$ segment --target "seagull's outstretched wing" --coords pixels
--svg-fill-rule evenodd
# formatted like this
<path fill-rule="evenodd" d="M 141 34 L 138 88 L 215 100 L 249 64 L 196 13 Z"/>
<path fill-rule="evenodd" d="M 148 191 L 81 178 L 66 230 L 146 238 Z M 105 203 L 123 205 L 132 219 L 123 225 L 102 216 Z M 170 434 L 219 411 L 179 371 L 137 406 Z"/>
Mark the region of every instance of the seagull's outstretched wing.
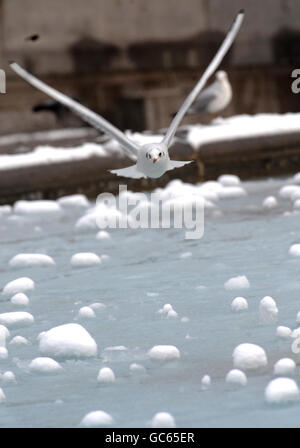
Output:
<path fill-rule="evenodd" d="M 78 115 L 85 121 L 94 127 L 106 133 L 111 137 L 117 140 L 131 159 L 136 160 L 139 146 L 127 138 L 124 133 L 110 123 L 101 116 L 92 111 L 66 95 L 49 86 L 29 73 L 18 64 L 13 62 L 9 65 L 14 71 L 16 73 L 25 80 L 32 85 L 68 108 Z"/>
<path fill-rule="evenodd" d="M 209 65 L 198 82 L 194 88 L 187 97 L 172 121 L 162 142 L 168 147 L 171 145 L 173 138 L 180 123 L 184 116 L 195 100 L 204 86 L 208 79 L 214 72 L 220 64 L 222 60 L 232 44 L 238 32 L 243 20 L 244 15 L 244 11 L 242 9 L 236 17 L 227 35 L 218 51 Z"/>

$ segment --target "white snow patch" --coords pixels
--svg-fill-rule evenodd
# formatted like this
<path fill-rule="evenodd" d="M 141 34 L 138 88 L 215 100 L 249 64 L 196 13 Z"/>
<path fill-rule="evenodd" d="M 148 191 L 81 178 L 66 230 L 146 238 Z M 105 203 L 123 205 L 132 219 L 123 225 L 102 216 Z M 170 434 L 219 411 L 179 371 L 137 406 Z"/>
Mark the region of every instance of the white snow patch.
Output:
<path fill-rule="evenodd" d="M 7 170 L 44 165 L 77 161 L 89 160 L 92 157 L 102 157 L 106 155 L 106 152 L 101 145 L 93 143 L 86 143 L 78 147 L 68 148 L 69 149 L 48 146 L 46 145 L 37 147 L 31 152 L 22 154 L 4 155 L 0 155 L 0 170 Z"/>
<path fill-rule="evenodd" d="M 55 266 L 55 262 L 52 257 L 49 256 L 44 254 L 28 254 L 22 253 L 15 256 L 9 261 L 9 265 L 12 267 L 16 268 L 31 267 L 38 267 L 38 266 L 42 267 Z"/>
<path fill-rule="evenodd" d="M 6 326 L 2 325 L 0 325 L 0 346 L 5 346 L 6 344 L 6 340 L 9 338 L 10 334 L 10 333 Z"/>
<path fill-rule="evenodd" d="M 100 383 L 111 383 L 115 382 L 115 375 L 112 369 L 108 367 L 105 367 L 100 369 L 97 377 L 97 381 Z"/>
<path fill-rule="evenodd" d="M 169 310 L 167 314 L 167 318 L 170 319 L 178 318 L 178 313 L 173 309 L 171 310 Z"/>
<path fill-rule="evenodd" d="M 278 326 L 276 330 L 276 335 L 281 338 L 290 338 L 292 335 L 292 331 L 289 327 L 283 326 Z"/>
<path fill-rule="evenodd" d="M 35 284 L 33 280 L 27 277 L 22 277 L 7 283 L 3 289 L 2 294 L 8 296 L 6 295 L 12 296 L 20 292 L 24 292 L 33 290 L 35 286 Z"/>
<path fill-rule="evenodd" d="M 260 301 L 259 308 L 259 312 L 260 322 L 263 324 L 272 324 L 277 321 L 278 315 L 278 309 L 275 301 L 272 297 L 268 296 L 266 296 Z"/>
<path fill-rule="evenodd" d="M 9 215 L 12 211 L 12 206 L 8 205 L 0 205 L 0 217 L 5 215 Z"/>
<path fill-rule="evenodd" d="M 185 253 L 181 253 L 180 256 L 181 259 L 184 259 L 192 257 L 192 253 L 190 252 L 183 252 Z"/>
<path fill-rule="evenodd" d="M 153 417 L 151 421 L 151 427 L 154 428 L 175 428 L 176 426 L 175 420 L 173 416 L 170 413 L 166 412 L 157 412 Z"/>
<path fill-rule="evenodd" d="M 247 378 L 244 372 L 238 369 L 232 369 L 227 373 L 225 381 L 226 380 L 227 383 L 243 386 L 245 386 L 247 383 Z"/>
<path fill-rule="evenodd" d="M 243 311 L 248 309 L 248 304 L 247 300 L 243 297 L 237 297 L 232 301 L 231 305 L 231 309 L 234 311 Z"/>
<path fill-rule="evenodd" d="M 298 199 L 296 199 L 293 204 L 293 208 L 298 210 L 300 207 L 300 198 Z"/>
<path fill-rule="evenodd" d="M 7 359 L 8 357 L 8 352 L 7 348 L 2 346 L 1 348 L 0 346 L 0 360 L 3 359 Z"/>
<path fill-rule="evenodd" d="M 15 374 L 11 371 L 7 371 L 2 374 L 1 381 L 6 384 L 11 384 L 16 383 L 16 379 Z"/>
<path fill-rule="evenodd" d="M 92 309 L 95 310 L 102 310 L 106 308 L 106 305 L 100 302 L 96 302 L 88 306 Z"/>
<path fill-rule="evenodd" d="M 27 345 L 29 344 L 29 342 L 25 337 L 18 335 L 14 337 L 13 337 L 9 343 L 9 344 L 18 346 Z"/>
<path fill-rule="evenodd" d="M 156 345 L 158 346 L 154 346 L 149 350 L 148 355 L 152 361 L 157 362 L 167 362 L 175 360 L 180 358 L 180 352 L 177 347 L 176 347 L 172 345 Z"/>
<path fill-rule="evenodd" d="M 22 306 L 28 306 L 30 302 L 28 296 L 23 293 L 17 293 L 10 300 L 13 305 Z"/>
<path fill-rule="evenodd" d="M 217 180 L 221 185 L 226 186 L 239 186 L 241 182 L 239 177 L 235 175 L 229 174 L 224 174 L 220 176 L 219 176 Z"/>
<path fill-rule="evenodd" d="M 294 380 L 290 378 L 281 377 L 270 381 L 265 390 L 265 398 L 267 402 L 272 403 L 281 404 L 279 403 L 291 402 L 299 400 L 300 395 L 299 390 L 297 384 Z"/>
<path fill-rule="evenodd" d="M 8 328 L 12 328 L 21 327 L 33 324 L 34 320 L 34 317 L 30 313 L 22 311 L 14 311 L 16 312 L 11 312 L 1 313 L 0 316 L 0 324 L 2 324 L 8 327 Z"/>
<path fill-rule="evenodd" d="M 96 235 L 96 239 L 101 240 L 106 240 L 111 238 L 111 236 L 108 232 L 104 230 L 100 230 Z"/>
<path fill-rule="evenodd" d="M 134 374 L 142 374 L 146 372 L 146 371 L 145 367 L 140 364 L 136 363 L 131 363 L 129 367 L 130 371 Z"/>
<path fill-rule="evenodd" d="M 204 390 L 208 390 L 211 386 L 211 379 L 209 375 L 204 375 L 201 380 L 201 389 Z"/>
<path fill-rule="evenodd" d="M 289 254 L 293 256 L 300 256 L 300 244 L 293 244 L 289 249 Z"/>
<path fill-rule="evenodd" d="M 77 253 L 72 256 L 71 261 L 71 265 L 74 267 L 86 267 L 96 265 L 100 265 L 101 261 L 100 257 L 94 253 Z"/>
<path fill-rule="evenodd" d="M 31 216 L 52 215 L 59 215 L 63 212 L 60 206 L 56 201 L 48 200 L 38 200 L 32 201 L 20 200 L 15 203 L 13 209 L 15 214 Z"/>
<path fill-rule="evenodd" d="M 97 410 L 99 411 L 93 411 L 85 415 L 80 424 L 80 426 L 87 427 L 102 427 L 111 426 L 114 422 L 114 421 L 111 415 L 101 410 Z"/>
<path fill-rule="evenodd" d="M 269 196 L 265 198 L 262 204 L 263 208 L 267 209 L 271 209 L 276 207 L 278 206 L 278 202 L 276 198 L 273 196 Z"/>
<path fill-rule="evenodd" d="M 57 372 L 62 370 L 61 366 L 58 362 L 51 358 L 47 357 L 37 357 L 30 362 L 29 367 L 32 372 L 41 373 L 57 373 Z"/>
<path fill-rule="evenodd" d="M 82 194 L 75 194 L 73 195 L 65 196 L 58 199 L 57 201 L 60 206 L 67 209 L 78 209 L 80 210 L 88 208 L 90 204 L 86 196 Z"/>
<path fill-rule="evenodd" d="M 292 375 L 295 373 L 296 365 L 295 361 L 289 358 L 283 358 L 281 359 L 275 363 L 274 368 L 274 375 L 284 376 L 287 375 Z"/>
<path fill-rule="evenodd" d="M 231 198 L 235 198 L 242 197 L 247 195 L 246 191 L 241 187 L 235 186 L 226 186 L 228 187 L 223 187 L 223 188 L 219 193 L 219 197 L 222 199 Z"/>
<path fill-rule="evenodd" d="M 4 403 L 6 401 L 6 397 L 4 393 L 2 388 L 0 388 L 0 403 Z"/>
<path fill-rule="evenodd" d="M 250 287 L 250 284 L 246 276 L 244 275 L 240 275 L 242 276 L 238 276 L 230 278 L 229 280 L 225 282 L 224 286 L 226 290 L 242 289 L 246 289 Z"/>
<path fill-rule="evenodd" d="M 89 318 L 95 318 L 96 316 L 94 311 L 91 307 L 87 306 L 83 306 L 85 307 L 81 307 L 78 312 L 78 318 L 84 318 L 82 319 Z"/>
<path fill-rule="evenodd" d="M 265 352 L 263 348 L 255 344 L 247 343 L 242 343 L 235 348 L 233 352 L 233 359 L 234 367 L 238 369 L 244 370 L 248 370 L 257 369 L 263 367 L 267 365 L 267 357 Z"/>
<path fill-rule="evenodd" d="M 42 354 L 55 357 L 66 358 L 79 358 L 92 357 L 97 355 L 97 345 L 95 341 L 87 331 L 87 330 L 80 325 L 75 323 L 70 323 L 54 327 L 40 335 L 39 342 L 39 349 Z"/>
<path fill-rule="evenodd" d="M 300 192 L 300 187 L 296 185 L 286 185 L 282 187 L 281 187 L 279 191 L 279 196 L 284 199 L 291 199 L 292 195 L 293 195 L 298 192 Z"/>

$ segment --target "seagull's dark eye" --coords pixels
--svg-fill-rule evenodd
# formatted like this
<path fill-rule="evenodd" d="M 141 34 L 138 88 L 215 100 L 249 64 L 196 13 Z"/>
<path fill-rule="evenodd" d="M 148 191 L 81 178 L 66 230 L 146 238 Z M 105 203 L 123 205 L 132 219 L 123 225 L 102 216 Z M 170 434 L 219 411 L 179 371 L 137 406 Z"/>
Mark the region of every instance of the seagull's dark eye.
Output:
<path fill-rule="evenodd" d="M 162 152 L 160 152 L 159 155 L 160 158 L 162 156 Z"/>

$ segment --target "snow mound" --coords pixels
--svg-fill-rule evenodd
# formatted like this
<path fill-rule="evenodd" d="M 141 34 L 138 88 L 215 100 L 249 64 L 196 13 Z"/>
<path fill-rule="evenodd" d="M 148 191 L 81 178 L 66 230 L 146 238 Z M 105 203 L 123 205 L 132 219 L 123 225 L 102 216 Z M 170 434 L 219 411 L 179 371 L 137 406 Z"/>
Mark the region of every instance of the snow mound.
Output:
<path fill-rule="evenodd" d="M 0 360 L 3 359 L 7 359 L 8 357 L 8 351 L 6 347 L 0 347 Z"/>
<path fill-rule="evenodd" d="M 4 403 L 6 401 L 6 397 L 4 393 L 2 388 L 0 388 L 0 403 Z"/>
<path fill-rule="evenodd" d="M 289 249 L 289 254 L 293 256 L 300 256 L 300 244 L 296 244 L 292 245 Z"/>
<path fill-rule="evenodd" d="M 12 296 L 18 293 L 33 290 L 35 286 L 35 284 L 33 280 L 27 277 L 22 277 L 7 283 L 3 289 L 2 294 L 8 296 Z"/>
<path fill-rule="evenodd" d="M 18 335 L 14 337 L 13 337 L 9 343 L 11 345 L 20 346 L 24 345 L 28 345 L 29 343 L 29 342 L 25 337 Z"/>
<path fill-rule="evenodd" d="M 110 426 L 114 423 L 113 419 L 110 414 L 107 413 L 101 410 L 97 410 L 99 411 L 93 411 L 85 415 L 80 424 L 80 426 L 93 428 L 94 427 L 103 427 Z"/>
<path fill-rule="evenodd" d="M 95 265 L 99 265 L 101 262 L 101 260 L 99 256 L 93 253 L 77 253 L 72 256 L 71 261 L 71 265 L 74 267 L 86 267 Z"/>
<path fill-rule="evenodd" d="M 300 187 L 296 185 L 286 185 L 282 187 L 281 187 L 279 191 L 279 196 L 284 199 L 291 199 L 300 192 Z"/>
<path fill-rule="evenodd" d="M 145 367 L 140 364 L 136 363 L 131 363 L 129 367 L 131 373 L 136 374 L 144 374 L 146 371 Z"/>
<path fill-rule="evenodd" d="M 96 239 L 101 240 L 106 240 L 111 238 L 110 234 L 106 231 L 104 230 L 100 230 L 96 235 Z"/>
<path fill-rule="evenodd" d="M 201 388 L 202 390 L 206 390 L 210 388 L 211 384 L 211 379 L 209 375 L 204 375 L 201 380 Z"/>
<path fill-rule="evenodd" d="M 263 348 L 255 344 L 248 343 L 244 343 L 237 346 L 234 350 L 233 355 L 233 359 L 234 367 L 238 369 L 245 370 L 249 370 L 261 368 L 267 365 L 267 357 L 265 352 Z"/>
<path fill-rule="evenodd" d="M 263 208 L 267 209 L 271 209 L 276 207 L 278 206 L 278 202 L 276 198 L 273 196 L 269 196 L 265 198 L 262 204 Z"/>
<path fill-rule="evenodd" d="M 115 382 L 115 375 L 112 369 L 108 367 L 105 367 L 100 369 L 97 377 L 97 381 L 100 383 L 111 383 Z"/>
<path fill-rule="evenodd" d="M 297 384 L 293 379 L 282 377 L 280 377 L 269 382 L 265 390 L 265 398 L 267 402 L 272 403 L 278 404 L 282 403 L 291 402 L 299 400 L 300 395 L 299 390 Z"/>
<path fill-rule="evenodd" d="M 276 330 L 276 335 L 281 338 L 290 338 L 292 335 L 292 331 L 289 327 L 283 326 L 278 326 Z"/>
<path fill-rule="evenodd" d="M 97 344 L 88 332 L 81 325 L 74 323 L 70 323 L 55 327 L 41 334 L 39 340 L 39 349 L 42 354 L 52 357 L 67 358 L 82 358 L 97 356 Z"/>
<path fill-rule="evenodd" d="M 260 322 L 263 324 L 272 324 L 277 321 L 278 315 L 278 309 L 275 301 L 272 297 L 268 296 L 266 296 L 260 301 L 259 308 L 259 312 Z"/>
<path fill-rule="evenodd" d="M 241 386 L 245 386 L 247 383 L 247 378 L 245 374 L 245 373 L 238 369 L 233 369 L 229 371 L 226 376 L 226 382 L 232 384 Z"/>
<path fill-rule="evenodd" d="M 6 344 L 6 340 L 9 338 L 10 334 L 10 333 L 6 326 L 2 325 L 0 325 L 0 346 L 5 346 Z"/>
<path fill-rule="evenodd" d="M 13 305 L 24 306 L 28 306 L 29 304 L 29 298 L 23 293 L 17 293 L 10 300 Z"/>
<path fill-rule="evenodd" d="M 0 324 L 4 325 L 9 328 L 14 328 L 21 327 L 33 324 L 34 320 L 34 318 L 30 313 L 22 311 L 16 311 L 14 312 L 1 313 L 0 316 Z"/>
<path fill-rule="evenodd" d="M 224 174 L 220 176 L 219 176 L 217 180 L 221 185 L 226 186 L 239 186 L 241 182 L 239 177 L 235 175 L 229 174 Z"/>
<path fill-rule="evenodd" d="M 48 200 L 42 200 L 30 201 L 20 200 L 15 203 L 13 209 L 15 214 L 26 215 L 38 216 L 45 215 L 59 215 L 62 211 L 60 205 L 56 201 Z"/>
<path fill-rule="evenodd" d="M 243 311 L 248 309 L 248 303 L 246 299 L 242 297 L 237 297 L 232 301 L 231 305 L 231 309 L 234 311 Z"/>
<path fill-rule="evenodd" d="M 175 428 L 176 426 L 175 420 L 173 416 L 170 413 L 166 412 L 157 412 L 153 417 L 151 421 L 151 427 L 154 428 Z"/>
<path fill-rule="evenodd" d="M 219 197 L 222 199 L 231 198 L 235 198 L 242 197 L 247 195 L 246 191 L 241 187 L 235 186 L 225 186 L 219 193 Z"/>
<path fill-rule="evenodd" d="M 81 319 L 89 318 L 95 318 L 96 316 L 94 311 L 91 307 L 87 306 L 83 306 L 85 307 L 81 307 L 78 312 L 78 318 L 83 318 Z"/>
<path fill-rule="evenodd" d="M 86 196 L 82 194 L 75 194 L 73 195 L 65 196 L 58 199 L 57 201 L 59 205 L 63 208 L 70 209 L 78 209 L 80 210 L 88 208 L 90 204 Z"/>
<path fill-rule="evenodd" d="M 7 371 L 2 374 L 1 381 L 6 384 L 11 384 L 16 383 L 16 379 L 15 374 L 11 371 Z"/>
<path fill-rule="evenodd" d="M 230 278 L 229 280 L 225 282 L 224 287 L 226 290 L 245 289 L 249 288 L 250 286 L 250 284 L 246 276 L 244 275 L 240 276 L 238 276 Z"/>
<path fill-rule="evenodd" d="M 16 268 L 31 267 L 35 267 L 39 266 L 42 267 L 55 266 L 55 262 L 52 257 L 42 254 L 28 254 L 22 253 L 15 256 L 9 261 L 9 265 L 12 267 Z"/>
<path fill-rule="evenodd" d="M 30 362 L 29 367 L 32 372 L 41 373 L 56 373 L 62 369 L 61 365 L 58 362 L 51 358 L 47 357 L 37 357 Z"/>
<path fill-rule="evenodd" d="M 295 361 L 289 358 L 283 358 L 281 359 L 275 363 L 274 368 L 274 375 L 284 376 L 285 375 L 292 375 L 295 373 L 296 365 Z"/>
<path fill-rule="evenodd" d="M 152 361 L 157 362 L 167 362 L 175 360 L 180 358 L 180 352 L 177 347 L 176 347 L 172 345 L 158 345 L 153 347 L 149 350 L 148 355 Z"/>

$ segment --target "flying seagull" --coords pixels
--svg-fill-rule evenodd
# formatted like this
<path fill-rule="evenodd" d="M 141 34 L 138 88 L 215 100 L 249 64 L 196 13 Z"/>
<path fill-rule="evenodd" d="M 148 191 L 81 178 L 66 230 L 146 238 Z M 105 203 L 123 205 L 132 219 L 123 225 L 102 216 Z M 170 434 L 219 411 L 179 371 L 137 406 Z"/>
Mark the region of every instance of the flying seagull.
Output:
<path fill-rule="evenodd" d="M 225 71 L 218 71 L 215 76 L 216 80 L 209 86 L 201 92 L 187 112 L 187 114 L 212 114 L 217 113 L 221 111 L 227 107 L 230 102 L 232 98 L 232 91 L 231 86 Z"/>
<path fill-rule="evenodd" d="M 44 83 L 26 71 L 21 66 L 14 62 L 10 63 L 11 68 L 21 77 L 35 87 L 48 95 L 70 109 L 84 120 L 94 127 L 106 133 L 111 137 L 119 142 L 122 147 L 131 159 L 135 161 L 135 164 L 123 169 L 111 170 L 111 172 L 123 177 L 136 178 L 160 178 L 166 171 L 183 166 L 192 161 L 180 161 L 170 160 L 168 150 L 172 142 L 178 127 L 184 116 L 198 96 L 210 76 L 214 73 L 232 44 L 239 30 L 243 20 L 244 12 L 242 9 L 237 15 L 229 31 L 217 53 L 194 88 L 187 97 L 172 121 L 166 133 L 161 142 L 157 143 L 150 143 L 141 146 L 127 138 L 125 134 L 101 116 Z"/>

